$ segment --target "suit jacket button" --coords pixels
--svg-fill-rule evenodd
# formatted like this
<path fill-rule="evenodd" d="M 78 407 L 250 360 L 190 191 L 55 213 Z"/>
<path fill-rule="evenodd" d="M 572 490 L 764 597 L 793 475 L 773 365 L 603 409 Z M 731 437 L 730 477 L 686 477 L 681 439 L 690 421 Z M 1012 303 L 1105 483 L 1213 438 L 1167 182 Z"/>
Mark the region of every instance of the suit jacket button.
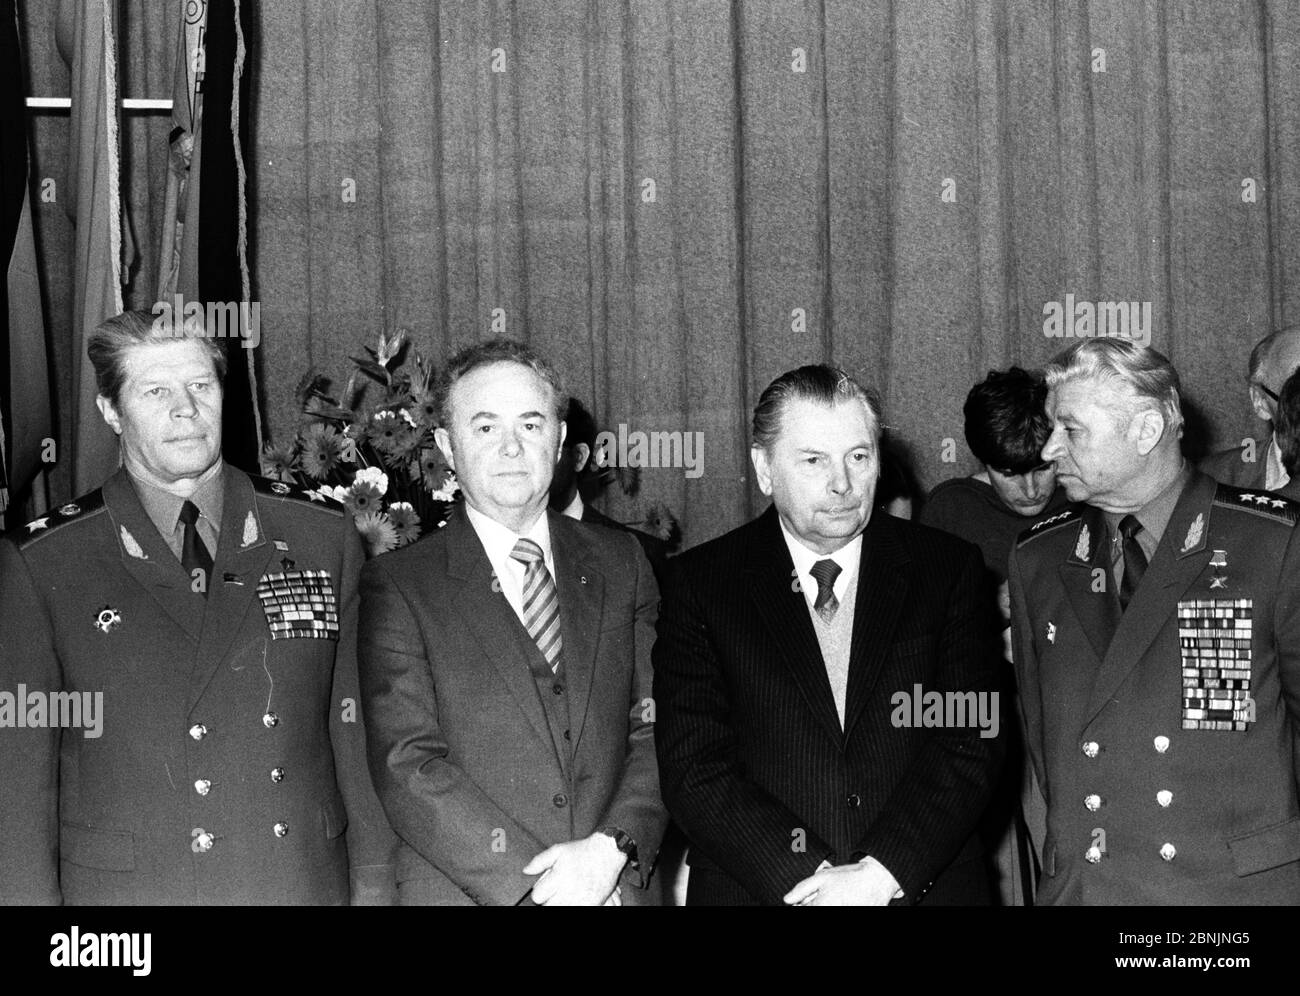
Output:
<path fill-rule="evenodd" d="M 1166 842 L 1161 847 L 1159 852 L 1162 859 L 1167 862 L 1171 862 L 1175 857 L 1177 852 L 1175 847 L 1172 843 Z"/>
<path fill-rule="evenodd" d="M 553 800 L 553 804 L 557 807 L 561 808 L 567 805 L 568 801 L 567 796 L 562 793 L 554 795 Z"/>
<path fill-rule="evenodd" d="M 263 724 L 267 728 L 273 728 L 278 725 L 279 719 L 276 713 L 269 711 L 262 717 Z"/>
<path fill-rule="evenodd" d="M 190 727 L 189 734 L 194 740 L 198 741 L 208 734 L 209 730 L 205 725 L 198 723 Z"/>
<path fill-rule="evenodd" d="M 195 791 L 201 796 L 205 796 L 209 794 L 211 787 L 211 781 L 207 779 L 199 779 L 194 782 Z"/>
<path fill-rule="evenodd" d="M 564 689 L 561 683 L 557 683 L 552 686 L 552 690 L 554 694 L 559 695 L 563 694 Z"/>
<path fill-rule="evenodd" d="M 270 778 L 273 783 L 278 783 L 284 780 L 285 775 L 285 771 L 283 767 L 276 767 L 271 770 L 270 774 Z"/>
<path fill-rule="evenodd" d="M 1100 745 L 1094 741 L 1089 741 L 1082 744 L 1081 748 L 1083 753 L 1089 758 L 1095 758 L 1098 754 L 1100 750 Z"/>
<path fill-rule="evenodd" d="M 847 797 L 846 802 L 849 808 L 854 809 L 858 808 L 861 803 L 861 799 L 859 795 L 854 793 Z"/>
<path fill-rule="evenodd" d="M 273 832 L 277 838 L 282 838 L 286 836 L 289 831 L 289 825 L 285 822 L 277 822 L 273 827 Z"/>

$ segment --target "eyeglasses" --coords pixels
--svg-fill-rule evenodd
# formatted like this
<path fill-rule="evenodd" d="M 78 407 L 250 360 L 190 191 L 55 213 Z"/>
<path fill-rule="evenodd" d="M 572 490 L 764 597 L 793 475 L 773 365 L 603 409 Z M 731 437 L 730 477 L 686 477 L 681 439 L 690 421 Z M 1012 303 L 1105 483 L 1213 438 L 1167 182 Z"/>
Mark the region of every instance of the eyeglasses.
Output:
<path fill-rule="evenodd" d="M 1257 387 L 1276 403 L 1280 403 L 1280 398 L 1278 394 L 1271 390 L 1262 383 L 1256 383 Z"/>

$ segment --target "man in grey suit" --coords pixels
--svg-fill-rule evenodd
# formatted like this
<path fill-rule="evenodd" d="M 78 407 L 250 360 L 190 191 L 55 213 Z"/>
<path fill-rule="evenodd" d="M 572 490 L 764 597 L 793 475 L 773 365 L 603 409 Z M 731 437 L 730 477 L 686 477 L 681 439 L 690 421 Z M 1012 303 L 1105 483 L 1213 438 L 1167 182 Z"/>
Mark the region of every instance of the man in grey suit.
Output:
<path fill-rule="evenodd" d="M 658 601 L 656 581 L 638 543 L 629 535 L 596 531 L 547 509 L 548 490 L 563 437 L 566 396 L 551 366 L 520 344 L 496 339 L 465 350 L 448 362 L 440 386 L 442 421 L 437 440 L 458 478 L 466 503 L 437 535 L 369 562 L 363 572 L 359 655 L 371 770 L 384 808 L 403 843 L 396 872 L 402 904 L 608 905 L 653 903 L 648 883 L 666 820 L 655 758 L 650 659 Z"/>

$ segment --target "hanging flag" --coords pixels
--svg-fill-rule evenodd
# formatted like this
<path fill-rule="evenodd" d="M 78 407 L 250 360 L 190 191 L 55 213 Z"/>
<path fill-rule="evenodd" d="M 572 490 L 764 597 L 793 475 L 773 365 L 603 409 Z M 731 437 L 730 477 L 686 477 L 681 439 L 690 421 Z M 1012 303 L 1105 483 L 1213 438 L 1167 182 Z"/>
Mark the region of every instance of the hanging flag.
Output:
<path fill-rule="evenodd" d="M 29 187 L 28 124 L 25 103 L 26 91 L 15 0 L 0 0 L 0 260 L 5 263 L 6 279 L 0 287 L 0 526 L 27 518 L 20 507 L 9 511 L 10 502 L 24 502 L 38 475 L 57 454 L 53 447 L 53 424 L 46 335 L 33 236 Z M 36 493 L 32 514 L 44 512 L 44 493 Z"/>
<path fill-rule="evenodd" d="M 255 347 L 260 341 L 260 308 L 251 307 L 247 249 L 246 193 L 243 149 L 247 147 L 248 78 L 244 73 L 247 5 L 235 0 L 180 1 L 183 12 L 174 70 L 172 152 L 165 203 L 166 219 L 160 255 L 158 300 L 175 307 L 198 301 L 204 305 L 210 335 L 221 335 L 228 359 L 223 412 L 223 454 L 229 462 L 251 473 L 259 473 L 261 428 L 256 386 Z"/>
<path fill-rule="evenodd" d="M 71 70 L 72 92 L 66 196 L 61 196 L 76 226 L 72 318 L 72 432 L 73 490 L 79 494 L 97 487 L 118 468 L 117 438 L 104 422 L 95 403 L 97 392 L 93 369 L 86 355 L 86 340 L 102 322 L 122 312 L 123 234 L 119 177 L 119 104 L 116 61 L 118 6 L 116 0 L 61 0 L 56 31 L 60 51 Z"/>

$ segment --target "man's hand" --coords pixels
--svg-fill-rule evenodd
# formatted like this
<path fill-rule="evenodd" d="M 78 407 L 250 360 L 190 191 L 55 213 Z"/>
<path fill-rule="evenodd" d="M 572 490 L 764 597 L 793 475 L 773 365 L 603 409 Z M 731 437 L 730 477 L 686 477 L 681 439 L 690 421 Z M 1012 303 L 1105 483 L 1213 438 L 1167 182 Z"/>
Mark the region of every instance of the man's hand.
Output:
<path fill-rule="evenodd" d="M 799 882 L 783 898 L 787 904 L 799 906 L 832 906 L 841 905 L 884 906 L 901 894 L 898 882 L 886 868 L 873 858 L 867 857 L 862 862 L 838 866 L 823 866 L 811 876 Z"/>
<path fill-rule="evenodd" d="M 536 855 L 522 871 L 527 875 L 542 875 L 533 886 L 531 895 L 534 902 L 540 905 L 600 906 L 607 903 L 615 892 L 619 878 L 627 859 L 609 835 L 597 833 L 587 838 L 555 845 Z"/>

